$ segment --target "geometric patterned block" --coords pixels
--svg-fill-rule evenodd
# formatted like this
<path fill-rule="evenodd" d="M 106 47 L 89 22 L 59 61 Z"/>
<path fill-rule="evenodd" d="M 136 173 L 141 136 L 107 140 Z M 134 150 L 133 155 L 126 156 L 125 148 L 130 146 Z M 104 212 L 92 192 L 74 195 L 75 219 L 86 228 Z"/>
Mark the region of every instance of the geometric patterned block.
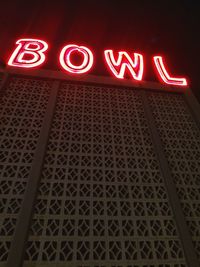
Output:
<path fill-rule="evenodd" d="M 1 242 L 0 249 L 0 262 L 4 262 L 7 260 L 8 252 L 16 224 L 19 212 L 21 207 L 32 162 L 46 109 L 50 91 L 50 83 L 46 81 L 18 78 L 10 78 L 9 83 L 4 94 L 1 96 L 0 115 L 0 238 Z"/>
<path fill-rule="evenodd" d="M 177 231 L 158 160 L 155 154 L 142 102 L 142 96 L 139 90 L 125 88 L 121 89 L 96 86 L 69 84 L 64 81 L 59 89 L 57 101 L 44 162 L 34 215 L 29 235 L 25 258 L 25 266 L 51 266 L 118 267 L 186 267 L 185 259 L 182 247 Z"/>
<path fill-rule="evenodd" d="M 200 251 L 198 243 L 200 242 L 200 178 L 200 132 L 196 124 L 191 115 L 182 95 L 166 93 L 148 93 L 149 103 L 151 103 L 151 107 L 157 127 L 161 137 L 167 158 L 169 163 L 179 199 L 181 203 L 182 209 L 186 219 L 188 227 L 192 236 L 198 257 L 200 262 Z"/>

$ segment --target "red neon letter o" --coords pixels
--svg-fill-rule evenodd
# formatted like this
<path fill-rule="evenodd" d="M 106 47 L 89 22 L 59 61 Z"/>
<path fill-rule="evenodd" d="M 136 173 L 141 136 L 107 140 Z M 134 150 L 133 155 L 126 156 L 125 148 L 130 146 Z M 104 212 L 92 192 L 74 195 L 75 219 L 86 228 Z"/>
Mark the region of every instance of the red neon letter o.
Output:
<path fill-rule="evenodd" d="M 71 73 L 75 73 L 79 74 L 88 72 L 91 68 L 93 64 L 93 54 L 90 49 L 87 48 L 87 47 L 75 45 L 76 44 L 71 44 L 62 48 L 59 59 L 60 61 L 61 66 L 67 71 Z M 82 64 L 78 65 L 78 66 L 71 63 L 70 57 L 72 52 L 75 52 L 73 51 L 77 51 L 83 55 L 84 57 Z"/>

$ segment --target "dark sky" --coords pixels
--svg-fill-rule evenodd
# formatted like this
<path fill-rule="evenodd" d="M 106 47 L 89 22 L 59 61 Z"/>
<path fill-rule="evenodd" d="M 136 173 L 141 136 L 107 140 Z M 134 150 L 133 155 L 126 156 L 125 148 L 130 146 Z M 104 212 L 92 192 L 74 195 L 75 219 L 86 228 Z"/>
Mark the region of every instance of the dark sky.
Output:
<path fill-rule="evenodd" d="M 85 45 L 92 49 L 95 55 L 95 64 L 90 74 L 106 75 L 110 75 L 105 66 L 103 58 L 103 50 L 111 48 L 114 49 L 122 49 L 128 52 L 139 52 L 144 55 L 145 65 L 144 80 L 158 80 L 153 70 L 152 61 L 152 56 L 158 54 L 165 56 L 170 71 L 176 76 L 185 76 L 189 78 L 190 85 L 196 96 L 200 99 L 200 81 L 199 77 L 200 51 L 200 1 L 188 0 L 177 0 L 171 1 L 157 0 L 140 0 L 136 1 L 132 0 L 111 0 L 75 1 L 43 0 L 26 1 L 22 0 L 8 1 L 1 2 L 0 31 L 1 35 L 0 42 L 0 59 L 6 62 L 10 54 L 15 47 L 15 41 L 20 38 L 40 38 L 48 42 L 49 48 L 47 59 L 44 68 L 60 70 L 61 68 L 58 63 L 58 55 L 62 46 L 68 43 L 75 42 L 80 45 Z"/>

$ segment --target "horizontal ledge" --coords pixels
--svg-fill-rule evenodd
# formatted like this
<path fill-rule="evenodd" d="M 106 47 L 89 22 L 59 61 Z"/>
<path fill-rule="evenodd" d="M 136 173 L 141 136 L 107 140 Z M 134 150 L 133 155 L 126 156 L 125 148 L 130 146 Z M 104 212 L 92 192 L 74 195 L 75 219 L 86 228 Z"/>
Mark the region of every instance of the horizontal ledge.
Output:
<path fill-rule="evenodd" d="M 139 81 L 135 81 L 127 79 L 123 79 L 123 80 L 111 77 L 104 76 L 100 76 L 88 74 L 70 74 L 72 75 L 67 74 L 63 71 L 58 71 L 42 69 L 30 69 L 11 67 L 9 66 L 4 69 L 0 69 L 1 74 L 2 73 L 6 72 L 13 75 L 19 75 L 32 77 L 61 80 L 83 82 L 97 84 L 102 84 L 114 86 L 127 87 L 131 87 L 144 89 L 148 89 L 160 91 L 163 91 L 179 93 L 184 93 L 187 91 L 188 87 L 180 87 L 167 85 L 156 82 Z"/>

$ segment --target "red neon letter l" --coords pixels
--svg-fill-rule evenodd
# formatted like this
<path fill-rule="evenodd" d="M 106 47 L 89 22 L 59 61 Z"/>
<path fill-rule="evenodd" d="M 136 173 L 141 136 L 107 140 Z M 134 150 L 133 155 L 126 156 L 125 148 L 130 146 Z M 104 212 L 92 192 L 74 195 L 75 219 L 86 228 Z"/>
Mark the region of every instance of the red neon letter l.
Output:
<path fill-rule="evenodd" d="M 45 61 L 45 57 L 44 53 L 48 48 L 48 47 L 47 43 L 41 40 L 35 39 L 20 39 L 15 43 L 19 45 L 17 47 L 12 54 L 8 62 L 8 65 L 18 67 L 28 68 L 32 68 L 40 65 Z"/>
<path fill-rule="evenodd" d="M 160 77 L 164 83 L 172 85 L 183 86 L 187 86 L 187 80 L 184 78 L 180 78 L 170 77 L 170 76 L 167 71 L 165 67 L 163 62 L 163 58 L 160 56 L 155 56 L 153 57 L 154 63 L 155 65 L 158 73 Z"/>
<path fill-rule="evenodd" d="M 91 68 L 93 64 L 93 55 L 90 49 L 84 46 L 79 46 L 74 44 L 70 44 L 62 48 L 60 55 L 60 63 L 63 68 L 64 69 L 68 72 L 73 73 L 80 74 L 88 72 Z M 76 65 L 72 64 L 70 57 L 72 52 L 81 53 L 83 56 L 83 60 L 82 64 L 78 65 Z"/>
<path fill-rule="evenodd" d="M 118 52 L 118 55 L 117 60 L 115 60 L 113 50 L 105 50 L 104 53 L 106 61 L 111 71 L 115 76 L 116 77 L 120 79 L 124 79 L 125 70 L 128 69 L 132 76 L 135 80 L 142 80 L 144 64 L 143 63 L 143 57 L 141 54 L 135 53 L 134 54 L 134 62 L 127 52 L 122 51 Z"/>

